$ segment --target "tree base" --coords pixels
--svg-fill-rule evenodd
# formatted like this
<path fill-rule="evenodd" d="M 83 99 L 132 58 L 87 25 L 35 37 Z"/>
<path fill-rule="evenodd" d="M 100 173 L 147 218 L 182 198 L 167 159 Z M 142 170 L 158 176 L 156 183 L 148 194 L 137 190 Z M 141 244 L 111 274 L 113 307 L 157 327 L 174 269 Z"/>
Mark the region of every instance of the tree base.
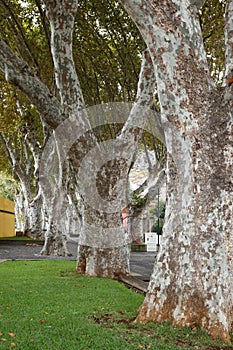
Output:
<path fill-rule="evenodd" d="M 222 339 L 231 345 L 231 339 L 229 333 L 222 323 L 218 322 L 214 326 L 210 319 L 210 316 L 203 306 L 204 306 L 204 302 L 193 300 L 193 305 L 192 309 L 195 309 L 193 313 L 194 314 L 190 313 L 190 307 L 187 307 L 187 314 L 183 313 L 183 319 L 176 319 L 174 316 L 174 300 L 171 296 L 171 302 L 167 301 L 160 311 L 156 306 L 156 302 L 151 303 L 151 300 L 155 298 L 153 294 L 148 293 L 142 305 L 139 310 L 138 315 L 135 321 L 140 323 L 157 322 L 161 323 L 166 322 L 170 322 L 173 326 L 184 327 L 188 327 L 199 326 L 203 331 L 207 331 L 210 336 L 214 339 Z M 203 318 L 206 321 L 203 325 Z M 192 300 L 189 301 L 192 303 Z"/>
<path fill-rule="evenodd" d="M 55 237 L 50 237 L 46 236 L 45 239 L 44 245 L 40 253 L 40 255 L 50 255 L 61 256 L 65 257 L 68 256 L 72 256 L 72 254 L 68 251 L 66 243 L 66 240 L 59 239 Z"/>
<path fill-rule="evenodd" d="M 98 277 L 105 277 L 114 279 L 118 279 L 120 275 L 127 275 L 129 272 L 129 266 L 130 250 L 129 245 L 120 247 L 112 248 L 98 248 L 81 245 L 79 245 L 78 248 L 77 264 L 76 269 L 77 273 L 85 274 L 89 276 Z"/>

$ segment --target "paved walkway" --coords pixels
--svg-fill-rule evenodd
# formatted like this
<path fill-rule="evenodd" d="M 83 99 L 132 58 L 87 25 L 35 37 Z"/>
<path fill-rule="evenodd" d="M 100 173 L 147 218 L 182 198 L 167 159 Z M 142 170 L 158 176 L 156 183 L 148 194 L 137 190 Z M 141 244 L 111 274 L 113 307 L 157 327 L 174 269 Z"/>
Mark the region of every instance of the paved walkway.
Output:
<path fill-rule="evenodd" d="M 71 260 L 76 260 L 77 254 L 77 243 L 68 242 L 68 246 L 69 250 L 73 255 L 69 257 L 60 257 L 51 255 L 49 256 L 40 256 L 41 246 L 31 243 L 25 244 L 13 242 L 9 243 L 2 243 L 0 240 L 0 263 L 9 260 Z M 155 253 L 139 252 L 131 252 L 130 265 L 131 273 L 135 275 L 140 275 L 148 279 L 151 275 L 155 259 Z"/>

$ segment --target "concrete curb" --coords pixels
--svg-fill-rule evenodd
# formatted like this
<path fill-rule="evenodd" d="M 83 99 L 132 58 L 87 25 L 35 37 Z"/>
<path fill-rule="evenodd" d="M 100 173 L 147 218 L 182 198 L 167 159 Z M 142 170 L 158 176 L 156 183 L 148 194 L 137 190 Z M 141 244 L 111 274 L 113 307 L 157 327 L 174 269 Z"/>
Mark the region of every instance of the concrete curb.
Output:
<path fill-rule="evenodd" d="M 0 263 L 3 263 L 8 260 L 4 259 L 0 259 Z"/>

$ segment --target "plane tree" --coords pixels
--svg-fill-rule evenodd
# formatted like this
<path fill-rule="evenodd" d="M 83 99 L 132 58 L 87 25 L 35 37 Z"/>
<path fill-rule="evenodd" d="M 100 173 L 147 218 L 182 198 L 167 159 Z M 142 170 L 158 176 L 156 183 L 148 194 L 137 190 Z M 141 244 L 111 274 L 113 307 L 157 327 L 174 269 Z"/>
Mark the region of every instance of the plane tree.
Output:
<path fill-rule="evenodd" d="M 48 178 L 53 173 L 49 161 L 53 164 L 53 160 L 60 156 L 61 151 L 58 146 L 60 140 L 58 139 L 59 131 L 58 126 L 65 127 L 64 132 L 71 128 L 66 128 L 65 121 L 78 123 L 74 127 L 75 133 L 81 132 L 79 139 L 75 141 L 69 153 L 69 158 L 74 171 L 79 174 L 77 181 L 83 205 L 82 214 L 83 221 L 82 226 L 81 239 L 79 244 L 77 270 L 92 275 L 115 277 L 121 273 L 127 273 L 129 266 L 129 243 L 122 226 L 121 211 L 119 207 L 109 214 L 105 208 L 95 210 L 88 204 L 86 193 L 89 189 L 88 177 L 84 175 L 96 170 L 98 174 L 98 191 L 108 193 L 109 189 L 117 188 L 117 200 L 122 188 L 121 184 L 116 188 L 116 183 L 127 177 L 127 165 L 125 159 L 130 162 L 129 154 L 133 153 L 145 121 L 145 117 L 141 122 L 138 108 L 146 105 L 150 106 L 153 102 L 154 84 L 153 71 L 151 67 L 150 57 L 145 52 L 142 68 L 137 100 L 134 110 L 122 131 L 116 147 L 116 157 L 121 159 L 116 161 L 112 158 L 104 167 L 106 171 L 100 172 L 93 168 L 93 162 L 89 162 L 85 173 L 81 176 L 79 171 L 83 158 L 87 155 L 91 148 L 95 148 L 98 156 L 102 158 L 101 148 L 91 127 L 87 113 L 81 87 L 79 82 L 73 57 L 73 35 L 75 19 L 78 8 L 78 1 L 71 4 L 68 0 L 63 4 L 46 1 L 45 7 L 51 33 L 51 39 L 49 43 L 50 51 L 53 61 L 55 77 L 55 88 L 51 85 L 50 80 L 44 79 L 32 62 L 25 57 L 23 53 L 15 50 L 15 45 L 5 35 L 5 40 L 1 39 L 1 49 L 0 68 L 7 82 L 13 84 L 24 93 L 35 107 L 43 120 L 53 129 L 58 130 L 54 134 L 54 143 L 48 144 L 50 157 L 46 158 L 44 170 L 48 172 L 41 177 L 41 181 Z M 56 191 L 49 195 L 51 209 L 58 203 L 57 196 L 60 192 Z M 106 242 L 110 230 L 111 236 L 106 247 Z M 116 175 L 108 177 L 109 172 Z M 99 241 L 93 243 L 93 237 Z M 139 125 L 135 132 L 134 125 Z M 71 138 L 68 134 L 67 140 Z"/>
<path fill-rule="evenodd" d="M 208 330 L 212 336 L 223 338 L 230 342 L 229 334 L 232 323 L 232 252 L 232 233 L 233 161 L 232 76 L 233 72 L 232 29 L 233 1 L 226 1 L 225 22 L 225 73 L 224 86 L 219 87 L 212 78 L 203 41 L 202 32 L 199 20 L 199 10 L 206 1 L 164 1 L 160 3 L 153 1 L 122 0 L 121 2 L 137 25 L 146 43 L 151 56 L 156 77 L 158 94 L 161 111 L 161 117 L 167 149 L 167 196 L 165 222 L 163 229 L 163 242 L 156 261 L 146 297 L 138 316 L 138 321 L 169 321 L 176 325 L 184 326 L 197 324 Z M 209 11 L 215 11 L 214 6 Z"/>

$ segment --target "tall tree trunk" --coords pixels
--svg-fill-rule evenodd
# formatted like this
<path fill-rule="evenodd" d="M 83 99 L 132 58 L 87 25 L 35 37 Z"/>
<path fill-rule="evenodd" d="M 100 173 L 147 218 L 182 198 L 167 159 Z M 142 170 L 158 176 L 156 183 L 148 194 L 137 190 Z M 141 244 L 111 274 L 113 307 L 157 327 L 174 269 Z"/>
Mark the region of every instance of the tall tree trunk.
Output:
<path fill-rule="evenodd" d="M 224 152 L 227 148 L 226 141 L 229 137 L 226 127 L 229 114 L 221 103 L 221 94 L 212 94 L 214 103 L 208 113 L 204 116 L 205 132 L 185 137 L 174 129 L 175 141 L 169 144 L 167 194 L 165 225 L 163 229 L 163 242 L 154 269 L 146 298 L 140 310 L 138 317 L 139 321 L 151 320 L 168 321 L 182 326 L 198 324 L 207 329 L 215 337 L 223 337 L 228 340 L 232 320 L 231 316 L 232 306 L 231 296 L 232 292 L 232 250 L 229 239 L 232 231 L 232 188 L 229 180 L 231 176 L 229 164 L 224 163 Z M 224 138 L 215 137 L 220 131 Z"/>
<path fill-rule="evenodd" d="M 78 248 L 77 272 L 86 274 L 92 276 L 99 276 L 112 278 L 116 278 L 120 275 L 125 275 L 129 273 L 129 254 L 130 254 L 128 233 L 124 229 L 120 213 L 114 214 L 109 214 L 106 212 L 100 212 L 86 205 L 83 215 L 82 231 L 80 236 L 80 240 Z"/>
<path fill-rule="evenodd" d="M 121 275 L 127 275 L 129 272 L 129 256 L 130 250 L 129 245 L 125 245 L 121 247 L 107 248 L 100 248 L 78 244 L 78 263 L 76 269 L 77 273 L 84 273 L 91 276 L 106 277 L 116 279 Z"/>
<path fill-rule="evenodd" d="M 42 211 L 43 201 L 41 196 L 37 196 L 35 200 L 32 199 L 32 193 L 31 186 L 30 182 L 28 178 L 24 176 L 18 175 L 20 182 L 21 194 L 17 196 L 16 203 L 16 210 L 17 224 L 20 230 L 24 235 L 34 239 L 39 239 L 43 238 L 42 217 Z"/>
<path fill-rule="evenodd" d="M 49 215 L 47 230 L 46 230 L 44 238 L 44 244 L 42 249 L 40 253 L 42 255 L 47 255 L 66 256 L 70 256 L 72 255 L 69 251 L 67 247 L 67 236 L 65 232 L 61 230 L 60 225 L 58 226 L 54 223 L 52 215 Z"/>
<path fill-rule="evenodd" d="M 148 207 L 144 204 L 143 207 L 135 207 L 131 205 L 130 206 L 127 211 L 128 229 L 131 236 L 132 241 L 140 242 L 144 243 L 145 239 L 144 234 L 149 231 L 148 212 Z"/>
<path fill-rule="evenodd" d="M 126 232 L 123 227 L 122 216 L 118 213 L 109 214 L 106 212 L 101 212 L 94 209 L 87 205 L 83 214 L 83 219 L 82 228 L 79 240 L 77 263 L 77 272 L 86 274 L 92 276 L 99 276 L 112 278 L 116 278 L 120 275 L 128 274 L 129 270 L 129 240 Z"/>
<path fill-rule="evenodd" d="M 41 251 L 41 255 L 48 255 L 69 256 L 71 255 L 67 247 L 67 239 L 68 235 L 66 223 L 67 217 L 67 210 L 68 202 L 67 198 L 66 193 L 62 191 L 62 185 L 60 189 L 57 185 L 53 194 L 53 191 L 46 191 L 46 186 L 44 192 L 42 189 L 44 202 L 45 204 L 46 212 L 48 223 L 46 228 L 44 245 Z M 58 154 L 54 153 L 54 158 Z"/>
<path fill-rule="evenodd" d="M 33 168 L 36 169 L 36 163 L 32 161 L 30 151 L 28 146 L 24 139 L 18 140 L 15 134 L 6 136 L 3 132 L 0 135 L 0 139 L 4 146 L 8 158 L 12 166 L 13 174 L 16 180 L 19 181 L 21 193 L 16 200 L 16 212 L 17 224 L 23 234 L 32 238 L 40 238 L 43 236 L 41 214 L 43 203 L 38 184 L 35 189 L 32 184 L 35 180 L 33 173 Z M 33 194 L 37 189 L 39 193 L 33 201 Z"/>
<path fill-rule="evenodd" d="M 42 224 L 43 220 L 42 220 L 43 200 L 42 196 L 40 196 L 36 198 L 36 200 L 31 201 L 28 206 L 28 212 L 27 212 L 29 224 L 28 230 L 28 234 L 31 238 L 36 239 L 43 239 L 44 237 L 43 229 Z"/>
<path fill-rule="evenodd" d="M 199 23 L 197 19 L 198 6 L 202 5 L 205 1 L 165 1 L 159 6 L 155 0 L 149 0 L 142 3 L 135 0 L 121 0 L 139 28 L 150 51 L 156 74 L 162 119 L 167 149 L 167 198 L 165 224 L 163 228 L 163 243 L 154 268 L 146 298 L 139 312 L 138 321 L 169 321 L 176 325 L 184 326 L 198 324 L 212 335 L 230 341 L 229 332 L 231 330 L 233 305 L 232 300 L 232 204 L 233 191 L 232 176 L 233 125 L 231 108 L 232 100 L 232 91 L 227 87 L 220 89 L 216 87 L 210 76 Z M 232 46 L 231 37 L 228 44 Z M 228 23 L 232 28 L 232 20 Z M 229 34 L 232 38 L 232 29 Z"/>
<path fill-rule="evenodd" d="M 87 162 L 86 165 L 90 171 L 90 176 L 82 180 L 82 196 L 83 200 L 82 221 L 82 228 L 79 240 L 77 267 L 77 271 L 94 276 L 100 276 L 112 278 L 116 278 L 121 274 L 127 274 L 129 271 L 129 242 L 126 231 L 124 230 L 121 210 L 125 201 L 125 192 L 126 188 L 127 170 L 126 164 L 122 159 L 122 154 L 121 149 L 119 158 L 113 153 L 114 160 L 106 161 L 107 155 L 97 148 L 90 160 L 90 168 Z M 79 177 L 82 178 L 86 175 L 81 172 Z"/>

